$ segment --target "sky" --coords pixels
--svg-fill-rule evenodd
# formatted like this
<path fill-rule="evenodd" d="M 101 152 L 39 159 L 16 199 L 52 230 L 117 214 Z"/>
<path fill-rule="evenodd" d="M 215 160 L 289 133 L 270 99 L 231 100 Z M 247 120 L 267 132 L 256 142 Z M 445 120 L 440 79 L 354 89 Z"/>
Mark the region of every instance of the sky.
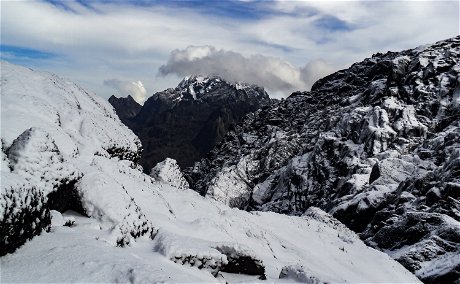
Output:
<path fill-rule="evenodd" d="M 90 1 L 26 0 L 26 1 L 1 1 L 1 60 L 55 73 L 78 83 L 101 97 L 132 95 L 140 104 L 155 92 L 176 86 L 183 77 L 190 75 L 217 75 L 230 81 L 241 81 L 263 86 L 272 97 L 286 97 L 295 90 L 308 90 L 316 80 L 337 70 L 345 68 L 377 52 L 396 51 L 407 49 L 449 38 L 459 34 L 459 1 L 250 1 L 216 1 L 94 0 Z"/>

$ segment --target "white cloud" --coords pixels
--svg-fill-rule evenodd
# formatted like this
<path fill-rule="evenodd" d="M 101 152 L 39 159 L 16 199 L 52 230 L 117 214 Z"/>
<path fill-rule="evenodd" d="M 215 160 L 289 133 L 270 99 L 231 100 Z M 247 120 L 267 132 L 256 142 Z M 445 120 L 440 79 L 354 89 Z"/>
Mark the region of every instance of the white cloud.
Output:
<path fill-rule="evenodd" d="M 124 97 L 128 95 L 131 95 L 135 101 L 142 105 L 145 101 L 147 97 L 147 93 L 141 81 L 134 81 L 132 82 L 128 81 L 124 81 L 117 79 L 112 79 L 108 80 L 105 80 L 103 85 L 108 86 L 114 88 L 118 93 L 120 95 Z"/>
<path fill-rule="evenodd" d="M 250 83 L 265 87 L 271 94 L 283 94 L 285 97 L 294 91 L 301 90 L 308 90 L 316 80 L 334 71 L 333 67 L 320 60 L 311 63 L 301 68 L 296 67 L 284 60 L 273 57 L 269 57 L 259 54 L 251 55 L 246 57 L 239 53 L 216 48 L 212 46 L 190 46 L 182 50 L 177 49 L 171 52 L 167 63 L 159 68 L 159 75 L 163 76 L 174 74 L 179 76 L 196 75 L 217 75 L 227 80 L 236 82 L 237 81 Z"/>
<path fill-rule="evenodd" d="M 235 51 L 248 60 L 260 62 L 266 70 L 275 69 L 264 76 L 272 76 L 275 87 L 284 82 L 288 85 L 308 88 L 315 76 L 310 77 L 301 72 L 308 64 L 322 58 L 336 68 L 344 68 L 376 52 L 395 51 L 412 47 L 459 35 L 459 1 L 348 1 L 344 2 L 320 1 L 302 1 L 248 2 L 247 5 L 262 5 L 271 11 L 259 17 L 241 19 L 218 14 L 206 13 L 198 9 L 164 5 L 160 2 L 153 6 L 137 6 L 121 1 L 117 3 L 106 3 L 90 2 L 94 9 L 89 9 L 75 2 L 63 2 L 75 11 L 69 11 L 45 2 L 35 1 L 3 1 L 1 10 L 2 44 L 25 47 L 57 54 L 56 58 L 38 61 L 33 67 L 48 70 L 67 77 L 80 83 L 104 97 L 111 96 L 110 88 L 102 84 L 105 78 L 120 78 L 126 81 L 131 78 L 142 81 L 149 94 L 173 86 L 181 79 L 170 76 L 162 78 L 154 77 L 159 67 L 167 61 L 171 51 L 192 46 L 206 47 L 187 54 L 193 60 L 207 61 L 210 45 L 219 50 Z M 326 29 L 317 24 L 334 19 L 350 28 L 340 29 Z M 247 74 L 253 79 L 265 81 L 253 74 Z M 232 69 L 245 73 L 233 64 Z M 305 74 L 322 73 L 314 70 Z"/>

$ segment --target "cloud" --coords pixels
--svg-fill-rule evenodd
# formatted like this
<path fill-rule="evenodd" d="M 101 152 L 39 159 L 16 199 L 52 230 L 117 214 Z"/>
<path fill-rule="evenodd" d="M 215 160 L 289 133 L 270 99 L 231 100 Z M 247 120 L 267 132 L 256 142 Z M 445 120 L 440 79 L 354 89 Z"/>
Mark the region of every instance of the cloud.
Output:
<path fill-rule="evenodd" d="M 213 47 L 217 50 L 233 51 L 250 61 L 262 65 L 264 70 L 275 69 L 260 77 L 262 83 L 271 77 L 276 83 L 273 88 L 287 84 L 283 89 L 307 87 L 312 79 L 304 74 L 318 74 L 319 70 L 301 71 L 322 58 L 336 68 L 344 68 L 377 52 L 394 51 L 410 48 L 459 35 L 459 1 L 251 1 L 247 2 L 229 1 L 188 1 L 184 2 L 150 1 L 106 1 L 102 0 L 86 1 L 2 1 L 1 44 L 38 51 L 56 56 L 48 58 L 32 59 L 23 64 L 53 72 L 77 82 L 101 96 L 108 98 L 113 90 L 102 82 L 107 78 L 118 78 L 126 82 L 133 78 L 142 81 L 147 92 L 151 93 L 175 86 L 182 79 L 175 76 L 155 77 L 156 70 L 169 59 L 172 50 L 184 50 L 188 46 Z M 7 54 L 12 62 L 23 63 L 17 57 Z M 196 60 L 204 63 L 210 56 Z M 233 70 L 244 71 L 230 64 Z M 258 61 L 256 54 L 264 56 Z M 257 77 L 253 74 L 248 74 L 248 78 Z M 199 50 L 208 55 L 209 50 Z M 203 56 L 199 53 L 192 56 Z"/>
<path fill-rule="evenodd" d="M 270 93 L 282 93 L 285 97 L 294 91 L 301 90 L 308 90 L 315 81 L 320 78 L 331 73 L 335 68 L 321 60 L 314 61 L 301 68 L 296 67 L 287 61 L 274 57 L 265 56 L 260 54 L 245 56 L 237 52 L 220 49 L 212 46 L 190 46 L 181 50 L 177 49 L 171 52 L 167 63 L 159 68 L 159 75 L 164 76 L 174 74 L 181 77 L 189 75 L 216 75 L 233 82 L 237 81 L 250 83 L 265 87 Z"/>
<path fill-rule="evenodd" d="M 120 95 L 124 96 L 131 95 L 135 101 L 142 105 L 145 101 L 147 97 L 147 93 L 145 88 L 142 82 L 140 81 L 124 81 L 117 79 L 112 79 L 108 80 L 105 80 L 103 85 L 108 86 L 114 88 Z"/>

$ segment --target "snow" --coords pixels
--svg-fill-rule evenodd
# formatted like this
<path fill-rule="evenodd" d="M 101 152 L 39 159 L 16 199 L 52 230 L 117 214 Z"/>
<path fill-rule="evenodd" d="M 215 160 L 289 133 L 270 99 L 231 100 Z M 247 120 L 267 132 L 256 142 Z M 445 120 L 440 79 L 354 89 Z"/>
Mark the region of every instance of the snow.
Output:
<path fill-rule="evenodd" d="M 239 203 L 243 203 L 249 199 L 251 189 L 245 180 L 249 180 L 247 173 L 255 166 L 251 164 L 252 160 L 247 157 L 240 160 L 238 164 L 227 167 L 214 178 L 211 181 L 206 196 L 212 198 L 230 206 L 238 206 Z M 231 192 L 228 188 L 232 188 Z"/>
<path fill-rule="evenodd" d="M 239 82 L 235 83 L 235 88 L 238 90 L 243 90 L 248 87 L 247 86 L 247 85 L 243 83 Z"/>
<path fill-rule="evenodd" d="M 121 282 L 140 283 L 169 282 L 216 282 L 215 278 L 210 274 L 201 273 L 199 270 L 175 264 L 159 254 L 152 252 L 153 246 L 150 240 L 141 239 L 132 246 L 124 248 L 118 248 L 98 239 L 101 232 L 98 228 L 98 223 L 93 219 L 77 216 L 75 227 L 54 227 L 51 232 L 37 237 L 23 247 L 16 253 L 5 256 L 0 259 L 2 270 L 2 282 L 64 283 L 75 282 L 84 283 L 117 283 Z"/>
<path fill-rule="evenodd" d="M 135 136 L 120 123 L 113 110 L 107 103 L 71 83 L 52 75 L 2 62 L 2 124 L 2 139 L 6 146 L 2 146 L 2 158 L 0 216 L 16 216 L 15 212 L 31 206 L 30 199 L 40 197 L 39 204 L 51 217 L 51 226 L 39 236 L 35 236 L 14 252 L 0 258 L 3 282 L 194 282 L 263 281 L 252 275 L 229 273 L 224 271 L 229 259 L 244 255 L 263 267 L 268 282 L 313 279 L 324 282 L 419 282 L 417 278 L 385 254 L 368 247 L 352 232 L 328 214 L 318 209 L 309 209 L 304 216 L 287 216 L 269 212 L 249 212 L 233 209 L 213 199 L 204 198 L 192 190 L 187 190 L 173 161 L 168 160 L 157 166 L 152 177 L 143 173 L 140 167 L 125 158 L 134 158 L 140 144 Z M 47 194 L 62 185 L 54 176 L 62 180 L 72 178 L 76 181 L 74 188 L 86 216 L 72 211 L 60 212 L 47 209 Z M 9 189 L 21 202 L 12 204 L 6 193 Z M 216 190 L 221 186 L 234 186 L 225 181 L 216 185 Z M 53 176 L 48 185 L 40 177 Z M 250 169 L 251 165 L 244 164 L 241 169 Z M 119 149 L 114 156 L 110 148 Z M 3 167 L 4 161 L 13 166 Z"/>
<path fill-rule="evenodd" d="M 457 107 L 460 107 L 460 78 L 458 78 L 456 83 L 456 87 L 453 94 L 452 100 L 452 104 Z"/>
<path fill-rule="evenodd" d="M 101 98 L 84 90 L 73 83 L 46 72 L 39 72 L 23 67 L 17 66 L 1 61 L 1 76 L 2 98 L 1 112 L 2 124 L 2 130 L 1 137 L 7 148 L 22 133 L 33 126 L 47 131 L 54 140 L 64 157 L 85 156 L 91 156 L 98 151 L 106 150 L 112 147 L 123 147 L 136 153 L 140 144 L 138 139 L 129 129 L 120 122 L 111 105 Z"/>
<path fill-rule="evenodd" d="M 64 218 L 60 212 L 55 210 L 50 210 L 51 218 L 51 226 L 54 227 L 64 226 L 65 222 Z"/>
<path fill-rule="evenodd" d="M 167 200 L 174 201 L 171 205 L 175 218 L 166 206 L 151 206 L 151 213 L 155 227 L 160 228 L 153 241 L 142 237 L 126 248 L 117 248 L 105 240 L 106 232 L 96 219 L 77 216 L 73 227 L 54 227 L 50 233 L 45 233 L 29 242 L 15 253 L 1 258 L 2 272 L 2 280 L 6 282 L 69 282 L 108 282 L 127 281 L 131 278 L 136 282 L 156 282 L 160 281 L 177 282 L 214 282 L 223 280 L 224 274 L 215 279 L 210 269 L 198 269 L 198 260 L 192 264 L 183 261 L 189 256 L 208 261 L 225 262 L 227 257 L 216 248 L 224 246 L 242 248 L 259 257 L 265 266 L 267 281 L 277 281 L 282 269 L 287 266 L 302 267 L 301 273 L 327 282 L 417 282 L 417 279 L 386 255 L 365 246 L 357 236 L 325 213 L 321 212 L 323 220 L 309 216 L 299 217 L 290 217 L 272 213 L 249 213 L 230 208 L 212 201 L 206 201 L 193 191 L 186 191 L 184 196 L 178 195 L 176 190 L 163 185 L 161 195 Z M 145 195 L 154 195 L 150 192 Z"/>
<path fill-rule="evenodd" d="M 60 179 L 65 177 L 69 180 L 76 179 L 79 175 L 78 170 L 72 165 L 66 162 L 53 140 L 46 131 L 36 128 L 30 128 L 23 133 L 16 139 L 12 143 L 8 150 L 8 156 L 10 167 L 16 172 L 21 172 L 21 175 L 30 183 L 44 189 L 44 194 L 47 194 L 60 183 Z"/>
<path fill-rule="evenodd" d="M 174 187 L 184 190 L 189 188 L 189 184 L 184 177 L 176 161 L 170 158 L 166 158 L 165 160 L 159 163 L 153 168 L 151 170 L 150 176 L 157 180 L 161 181 Z"/>

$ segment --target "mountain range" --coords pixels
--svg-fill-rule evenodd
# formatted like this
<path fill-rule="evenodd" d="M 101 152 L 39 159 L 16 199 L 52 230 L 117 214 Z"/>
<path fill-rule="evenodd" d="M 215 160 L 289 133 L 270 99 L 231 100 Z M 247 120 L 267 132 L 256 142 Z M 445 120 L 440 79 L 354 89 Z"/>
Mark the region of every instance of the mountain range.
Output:
<path fill-rule="evenodd" d="M 273 102 L 263 88 L 253 85 L 242 83 L 230 83 L 218 77 L 191 76 L 183 79 L 176 88 L 172 88 L 156 93 L 147 100 L 143 106 L 136 103 L 131 96 L 118 98 L 113 96 L 108 100 L 114 107 L 121 120 L 138 136 L 142 143 L 143 147 L 140 163 L 147 172 L 159 162 L 167 158 L 174 158 L 182 169 L 191 166 L 197 161 L 204 157 L 217 143 L 221 141 L 231 125 L 241 121 L 243 116 Z"/>
<path fill-rule="evenodd" d="M 460 36 L 404 51 L 380 53 L 317 81 L 309 92 L 296 92 L 281 101 L 270 99 L 263 88 L 243 83 L 230 83 L 219 77 L 188 76 L 175 88 L 156 93 L 141 107 L 132 97 L 103 99 L 73 83 L 56 75 L 1 62 L 2 130 L 1 134 L 0 259 L 3 282 L 297 282 L 305 283 L 358 282 L 383 283 L 459 283 L 460 276 Z"/>
<path fill-rule="evenodd" d="M 230 130 L 219 145 L 206 157 L 185 172 L 191 187 L 203 195 L 240 209 L 277 212 L 290 215 L 300 215 L 311 206 L 316 206 L 331 214 L 361 236 L 368 245 L 387 252 L 425 282 L 447 283 L 460 278 L 460 54 L 460 36 L 451 39 L 405 51 L 380 53 L 317 81 L 310 92 L 296 92 L 284 100 L 256 111 Z"/>

